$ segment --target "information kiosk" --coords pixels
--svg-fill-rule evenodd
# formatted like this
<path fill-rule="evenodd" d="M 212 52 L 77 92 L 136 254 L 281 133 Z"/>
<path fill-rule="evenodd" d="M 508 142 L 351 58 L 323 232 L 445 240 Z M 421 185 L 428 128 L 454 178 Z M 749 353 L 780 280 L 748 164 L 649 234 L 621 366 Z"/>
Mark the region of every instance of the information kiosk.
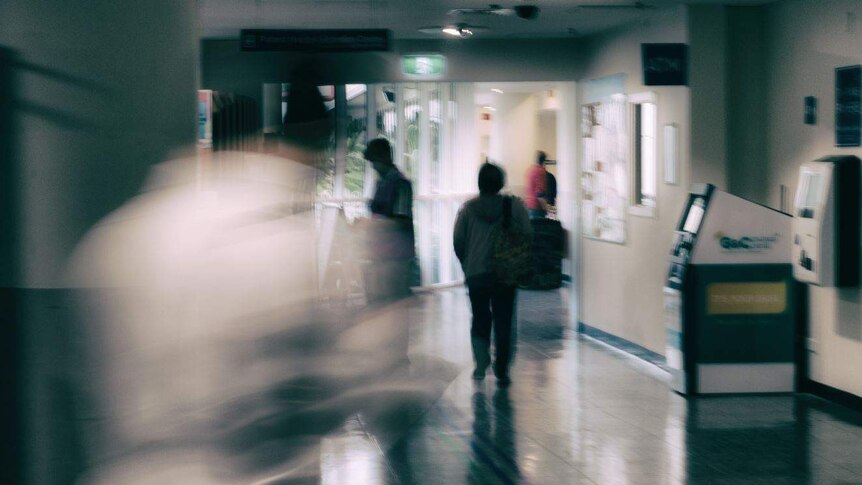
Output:
<path fill-rule="evenodd" d="M 672 388 L 684 394 L 790 392 L 795 388 L 796 284 L 793 279 L 791 263 L 791 216 L 727 193 L 705 184 L 693 185 L 674 236 L 664 294 L 667 341 L 666 358 L 672 373 Z"/>
<path fill-rule="evenodd" d="M 854 287 L 860 285 L 860 204 L 860 159 L 854 156 L 832 156 L 804 163 L 800 168 L 795 205 L 793 250 L 794 274 L 798 281 L 827 287 Z"/>

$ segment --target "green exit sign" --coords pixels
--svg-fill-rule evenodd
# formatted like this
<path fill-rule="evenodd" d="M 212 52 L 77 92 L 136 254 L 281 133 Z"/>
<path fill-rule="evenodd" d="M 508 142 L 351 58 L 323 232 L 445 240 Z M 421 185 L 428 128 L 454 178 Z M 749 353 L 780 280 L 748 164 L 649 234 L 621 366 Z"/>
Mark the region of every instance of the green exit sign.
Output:
<path fill-rule="evenodd" d="M 402 73 L 409 76 L 425 76 L 430 77 L 443 75 L 445 71 L 446 61 L 444 56 L 440 55 L 406 55 L 402 57 Z"/>

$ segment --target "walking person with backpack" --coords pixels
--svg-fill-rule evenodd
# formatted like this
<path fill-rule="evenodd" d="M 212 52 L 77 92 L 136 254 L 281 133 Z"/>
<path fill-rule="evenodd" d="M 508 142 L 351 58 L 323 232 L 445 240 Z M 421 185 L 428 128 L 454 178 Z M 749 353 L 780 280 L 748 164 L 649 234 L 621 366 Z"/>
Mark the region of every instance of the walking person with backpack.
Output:
<path fill-rule="evenodd" d="M 482 380 L 491 363 L 490 346 L 492 327 L 495 335 L 495 356 L 493 370 L 501 387 L 510 385 L 509 371 L 515 344 L 513 325 L 517 286 L 528 279 L 531 271 L 530 246 L 532 231 L 527 211 L 522 201 L 515 196 L 504 196 L 499 193 L 505 184 L 505 173 L 499 166 L 485 162 L 479 171 L 478 184 L 480 195 L 466 202 L 457 215 L 454 230 L 454 248 L 465 274 L 472 312 L 471 342 L 476 366 L 473 375 L 473 379 Z"/>

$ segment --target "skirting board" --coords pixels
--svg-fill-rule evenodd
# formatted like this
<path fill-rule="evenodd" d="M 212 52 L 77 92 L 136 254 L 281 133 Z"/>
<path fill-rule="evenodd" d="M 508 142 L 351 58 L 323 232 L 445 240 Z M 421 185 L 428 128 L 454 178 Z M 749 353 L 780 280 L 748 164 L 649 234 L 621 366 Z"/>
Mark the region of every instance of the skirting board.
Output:
<path fill-rule="evenodd" d="M 814 381 L 806 379 L 804 382 L 804 387 L 803 392 L 805 392 L 835 403 L 842 405 L 856 412 L 862 412 L 862 397 L 824 384 Z"/>
<path fill-rule="evenodd" d="M 582 322 L 578 322 L 578 332 L 586 335 L 623 351 L 648 362 L 666 371 L 670 371 L 666 364 L 664 356 L 648 349 L 628 340 L 618 337 L 586 324 Z"/>
<path fill-rule="evenodd" d="M 632 342 L 605 332 L 582 322 L 578 322 L 577 331 L 653 364 L 665 370 L 670 371 L 666 364 L 663 356 Z M 856 412 L 862 412 L 862 397 L 809 379 L 803 379 L 802 389 L 798 390 L 844 406 Z"/>

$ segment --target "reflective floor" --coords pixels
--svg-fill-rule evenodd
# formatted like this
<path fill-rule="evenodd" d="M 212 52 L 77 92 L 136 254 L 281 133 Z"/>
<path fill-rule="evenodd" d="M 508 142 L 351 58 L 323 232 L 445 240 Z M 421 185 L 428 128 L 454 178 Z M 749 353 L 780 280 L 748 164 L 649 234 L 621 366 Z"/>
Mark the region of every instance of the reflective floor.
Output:
<path fill-rule="evenodd" d="M 520 292 L 519 343 L 510 389 L 498 389 L 493 376 L 476 385 L 470 378 L 469 313 L 464 290 L 454 289 L 420 297 L 411 326 L 411 349 L 438 355 L 461 365 L 464 370 L 428 412 L 419 418 L 394 447 L 384 451 L 363 428 L 361 416 L 347 424 L 342 433 L 323 440 L 320 461 L 323 484 L 664 484 L 668 483 L 741 484 L 862 484 L 862 415 L 811 396 L 757 396 L 686 399 L 668 390 L 664 371 L 578 334 L 563 320 L 564 295 L 560 292 Z"/>

